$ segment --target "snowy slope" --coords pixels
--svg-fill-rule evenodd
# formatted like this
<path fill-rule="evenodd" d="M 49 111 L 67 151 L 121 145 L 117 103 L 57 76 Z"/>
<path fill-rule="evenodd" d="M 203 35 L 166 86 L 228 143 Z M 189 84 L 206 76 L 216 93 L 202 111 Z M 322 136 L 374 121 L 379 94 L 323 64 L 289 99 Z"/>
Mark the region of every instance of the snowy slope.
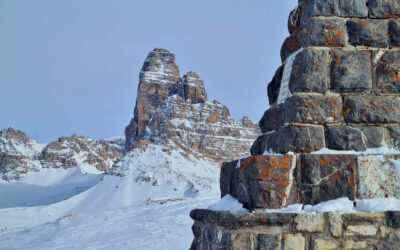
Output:
<path fill-rule="evenodd" d="M 44 206 L 0 209 L 0 228 L 9 228 L 7 229 L 30 227 L 43 223 L 49 222 L 72 213 L 76 214 L 100 212 L 109 209 L 118 209 L 128 206 L 163 200 L 177 200 L 195 197 L 219 197 L 219 168 L 213 161 L 197 159 L 181 150 L 163 146 L 150 144 L 134 150 L 123 159 L 112 175 L 87 175 L 83 178 L 80 172 L 65 172 L 65 178 L 47 182 L 47 187 L 37 188 L 26 195 L 22 184 L 28 185 L 32 179 L 28 174 L 18 186 L 13 186 L 14 197 L 26 198 L 26 200 L 18 200 L 19 203 L 26 202 L 22 206 L 42 205 Z M 75 195 L 66 196 L 64 187 L 69 187 L 69 185 L 82 187 L 88 189 Z M 19 204 L 8 195 L 11 191 L 5 189 L 4 193 L 7 204 Z M 39 179 L 46 179 L 51 180 L 53 173 L 40 171 L 39 173 L 49 176 L 43 176 Z M 54 204 L 49 204 L 56 199 L 61 200 L 68 199 Z M 31 199 L 32 195 L 44 199 Z M 60 194 L 52 196 L 52 192 Z M 3 208 L 8 207 L 3 204 Z"/>
<path fill-rule="evenodd" d="M 6 230 L 0 226 L 0 250 L 27 249 L 105 249 L 116 249 L 120 250 L 129 249 L 151 250 L 156 249 L 174 250 L 189 249 L 193 236 L 191 230 L 192 221 L 189 216 L 191 210 L 197 208 L 206 208 L 217 201 L 217 198 L 189 198 L 181 201 L 173 201 L 162 204 L 156 203 L 133 205 L 128 207 L 110 210 L 105 210 L 93 213 L 72 213 L 65 216 L 60 216 L 51 222 L 28 228 L 16 230 Z"/>

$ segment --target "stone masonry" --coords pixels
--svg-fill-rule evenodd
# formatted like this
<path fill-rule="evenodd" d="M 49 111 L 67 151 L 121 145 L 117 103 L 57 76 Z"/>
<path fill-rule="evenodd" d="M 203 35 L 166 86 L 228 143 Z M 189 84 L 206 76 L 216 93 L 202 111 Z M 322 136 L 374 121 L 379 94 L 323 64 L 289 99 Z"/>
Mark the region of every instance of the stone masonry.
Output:
<path fill-rule="evenodd" d="M 400 198 L 400 179 L 398 171 L 400 162 L 400 0 L 299 0 L 299 6 L 290 13 L 288 24 L 290 35 L 283 44 L 281 54 L 283 65 L 279 67 L 268 87 L 268 96 L 270 107 L 264 114 L 259 123 L 262 134 L 256 139 L 251 149 L 251 156 L 222 164 L 220 180 L 221 196 L 231 194 L 251 212 L 247 213 L 218 212 L 206 210 L 193 210 L 190 216 L 196 221 L 192 229 L 195 236 L 191 249 L 400 249 L 399 212 L 388 212 L 384 214 L 342 214 L 338 213 L 302 214 L 267 214 L 264 209 L 280 209 L 296 203 L 314 205 L 325 201 L 346 197 L 353 201 L 376 198 Z"/>
<path fill-rule="evenodd" d="M 195 236 L 191 249 L 226 249 L 289 250 L 303 250 L 307 249 L 320 250 L 354 249 L 381 250 L 394 250 L 400 248 L 400 212 L 391 211 L 384 213 L 365 213 L 343 214 L 330 212 L 309 214 L 273 213 L 238 213 L 220 212 L 198 209 L 192 211 L 190 215 L 195 222 L 192 228 Z"/>

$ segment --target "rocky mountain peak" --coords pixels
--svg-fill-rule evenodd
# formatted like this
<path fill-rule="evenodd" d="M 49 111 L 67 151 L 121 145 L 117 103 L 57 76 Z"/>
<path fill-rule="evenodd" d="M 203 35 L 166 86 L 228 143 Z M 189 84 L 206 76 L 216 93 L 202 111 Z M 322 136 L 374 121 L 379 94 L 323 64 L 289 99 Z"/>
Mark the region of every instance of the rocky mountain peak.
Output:
<path fill-rule="evenodd" d="M 11 128 L 4 129 L 0 131 L 0 137 L 6 139 L 11 139 L 15 141 L 20 141 L 18 142 L 26 143 L 31 142 L 31 139 L 23 132 L 19 130 L 15 130 L 14 128 L 10 127 Z"/>
<path fill-rule="evenodd" d="M 128 151 L 140 145 L 140 141 L 147 140 L 158 143 L 167 144 L 172 141 L 186 151 L 190 151 L 196 154 L 201 154 L 218 162 L 242 156 L 247 155 L 253 139 L 257 137 L 258 132 L 257 127 L 247 118 L 240 122 L 233 120 L 227 107 L 216 101 L 212 103 L 207 101 L 207 93 L 204 86 L 204 82 L 197 73 L 190 71 L 180 78 L 178 67 L 175 63 L 175 55 L 164 49 L 155 49 L 148 54 L 140 74 L 138 92 L 134 114 L 134 117 L 126 128 L 125 132 L 126 140 L 126 147 Z M 227 146 L 230 150 L 222 150 Z M 240 147 L 238 141 L 242 142 Z"/>
<path fill-rule="evenodd" d="M 114 162 L 122 156 L 113 148 L 103 140 L 98 141 L 82 136 L 73 135 L 70 137 L 61 137 L 55 142 L 49 143 L 42 151 L 38 157 L 43 167 L 63 168 L 65 169 L 86 164 L 94 167 L 99 171 L 104 172 L 111 167 Z"/>
<path fill-rule="evenodd" d="M 140 75 L 140 81 L 157 81 L 155 82 L 164 81 L 177 81 L 179 78 L 179 69 L 175 62 L 175 55 L 167 50 L 160 48 L 155 48 L 153 51 L 149 52 L 147 57 L 142 67 Z"/>
<path fill-rule="evenodd" d="M 105 141 L 102 140 L 98 141 L 82 136 L 73 135 L 69 137 L 60 137 L 57 141 L 49 143 L 45 146 L 37 143 L 23 132 L 12 128 L 0 130 L 0 178 L 7 181 L 20 180 L 27 172 L 39 171 L 45 168 L 66 168 L 79 167 L 83 173 L 99 173 L 104 172 L 111 168 L 114 162 L 122 157 L 116 150 Z"/>
<path fill-rule="evenodd" d="M 4 129 L 0 131 L 0 152 L 3 153 L 14 154 L 18 154 L 29 157 L 39 152 L 41 147 L 38 143 L 27 136 L 24 132 L 10 127 L 11 128 Z"/>

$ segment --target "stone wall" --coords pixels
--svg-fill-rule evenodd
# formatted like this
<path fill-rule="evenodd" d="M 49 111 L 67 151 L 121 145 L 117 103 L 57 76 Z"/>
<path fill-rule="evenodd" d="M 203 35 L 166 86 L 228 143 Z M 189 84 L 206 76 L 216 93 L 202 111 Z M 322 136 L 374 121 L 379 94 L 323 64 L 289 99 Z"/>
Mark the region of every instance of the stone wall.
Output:
<path fill-rule="evenodd" d="M 316 154 L 301 154 L 297 155 L 273 155 L 253 156 L 222 164 L 220 179 L 221 197 L 229 194 L 235 197 L 247 208 L 251 210 L 260 208 L 277 209 L 298 203 L 314 205 L 326 201 L 344 197 L 355 200 L 392 197 L 400 199 L 399 177 L 396 169 L 400 164 L 400 155 L 392 155 Z"/>
<path fill-rule="evenodd" d="M 268 88 L 270 107 L 265 113 L 259 124 L 263 134 L 254 145 L 252 151 L 253 156 L 267 151 L 273 151 L 277 153 L 298 152 L 310 152 L 325 148 L 337 150 L 348 150 L 363 151 L 369 148 L 377 148 L 385 145 L 399 150 L 400 120 L 400 2 L 396 0 L 300 0 L 298 8 L 290 14 L 288 25 L 291 34 L 284 43 L 281 51 L 283 64 L 277 71 Z M 294 137 L 299 138 L 293 143 Z"/>
<path fill-rule="evenodd" d="M 207 210 L 193 210 L 190 215 L 195 222 L 192 228 L 195 237 L 191 247 L 192 250 L 209 249 L 271 249 L 298 250 L 313 249 L 317 250 L 356 249 L 400 249 L 400 212 L 343 214 L 337 213 L 294 214 L 274 213 L 240 213 L 218 212 Z"/>

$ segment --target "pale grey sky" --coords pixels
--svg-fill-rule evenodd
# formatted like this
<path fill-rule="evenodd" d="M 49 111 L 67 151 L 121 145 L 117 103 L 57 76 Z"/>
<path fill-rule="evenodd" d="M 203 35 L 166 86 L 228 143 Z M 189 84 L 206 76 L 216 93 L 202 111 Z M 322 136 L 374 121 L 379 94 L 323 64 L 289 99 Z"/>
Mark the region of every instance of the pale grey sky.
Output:
<path fill-rule="evenodd" d="M 267 107 L 266 87 L 280 63 L 280 48 L 284 40 L 288 36 L 287 21 L 289 13 L 297 4 L 297 0 L 143 0 L 0 0 L 0 128 L 13 127 L 24 131 L 33 138 L 41 142 L 47 142 L 76 133 L 97 139 L 123 135 L 124 128 L 132 117 L 138 82 L 139 71 L 148 52 L 156 47 L 164 47 L 176 54 L 176 60 L 182 74 L 190 70 L 197 72 L 204 81 L 210 100 L 216 99 L 227 106 L 234 118 L 238 119 L 247 114 L 252 120 L 258 122 Z"/>

